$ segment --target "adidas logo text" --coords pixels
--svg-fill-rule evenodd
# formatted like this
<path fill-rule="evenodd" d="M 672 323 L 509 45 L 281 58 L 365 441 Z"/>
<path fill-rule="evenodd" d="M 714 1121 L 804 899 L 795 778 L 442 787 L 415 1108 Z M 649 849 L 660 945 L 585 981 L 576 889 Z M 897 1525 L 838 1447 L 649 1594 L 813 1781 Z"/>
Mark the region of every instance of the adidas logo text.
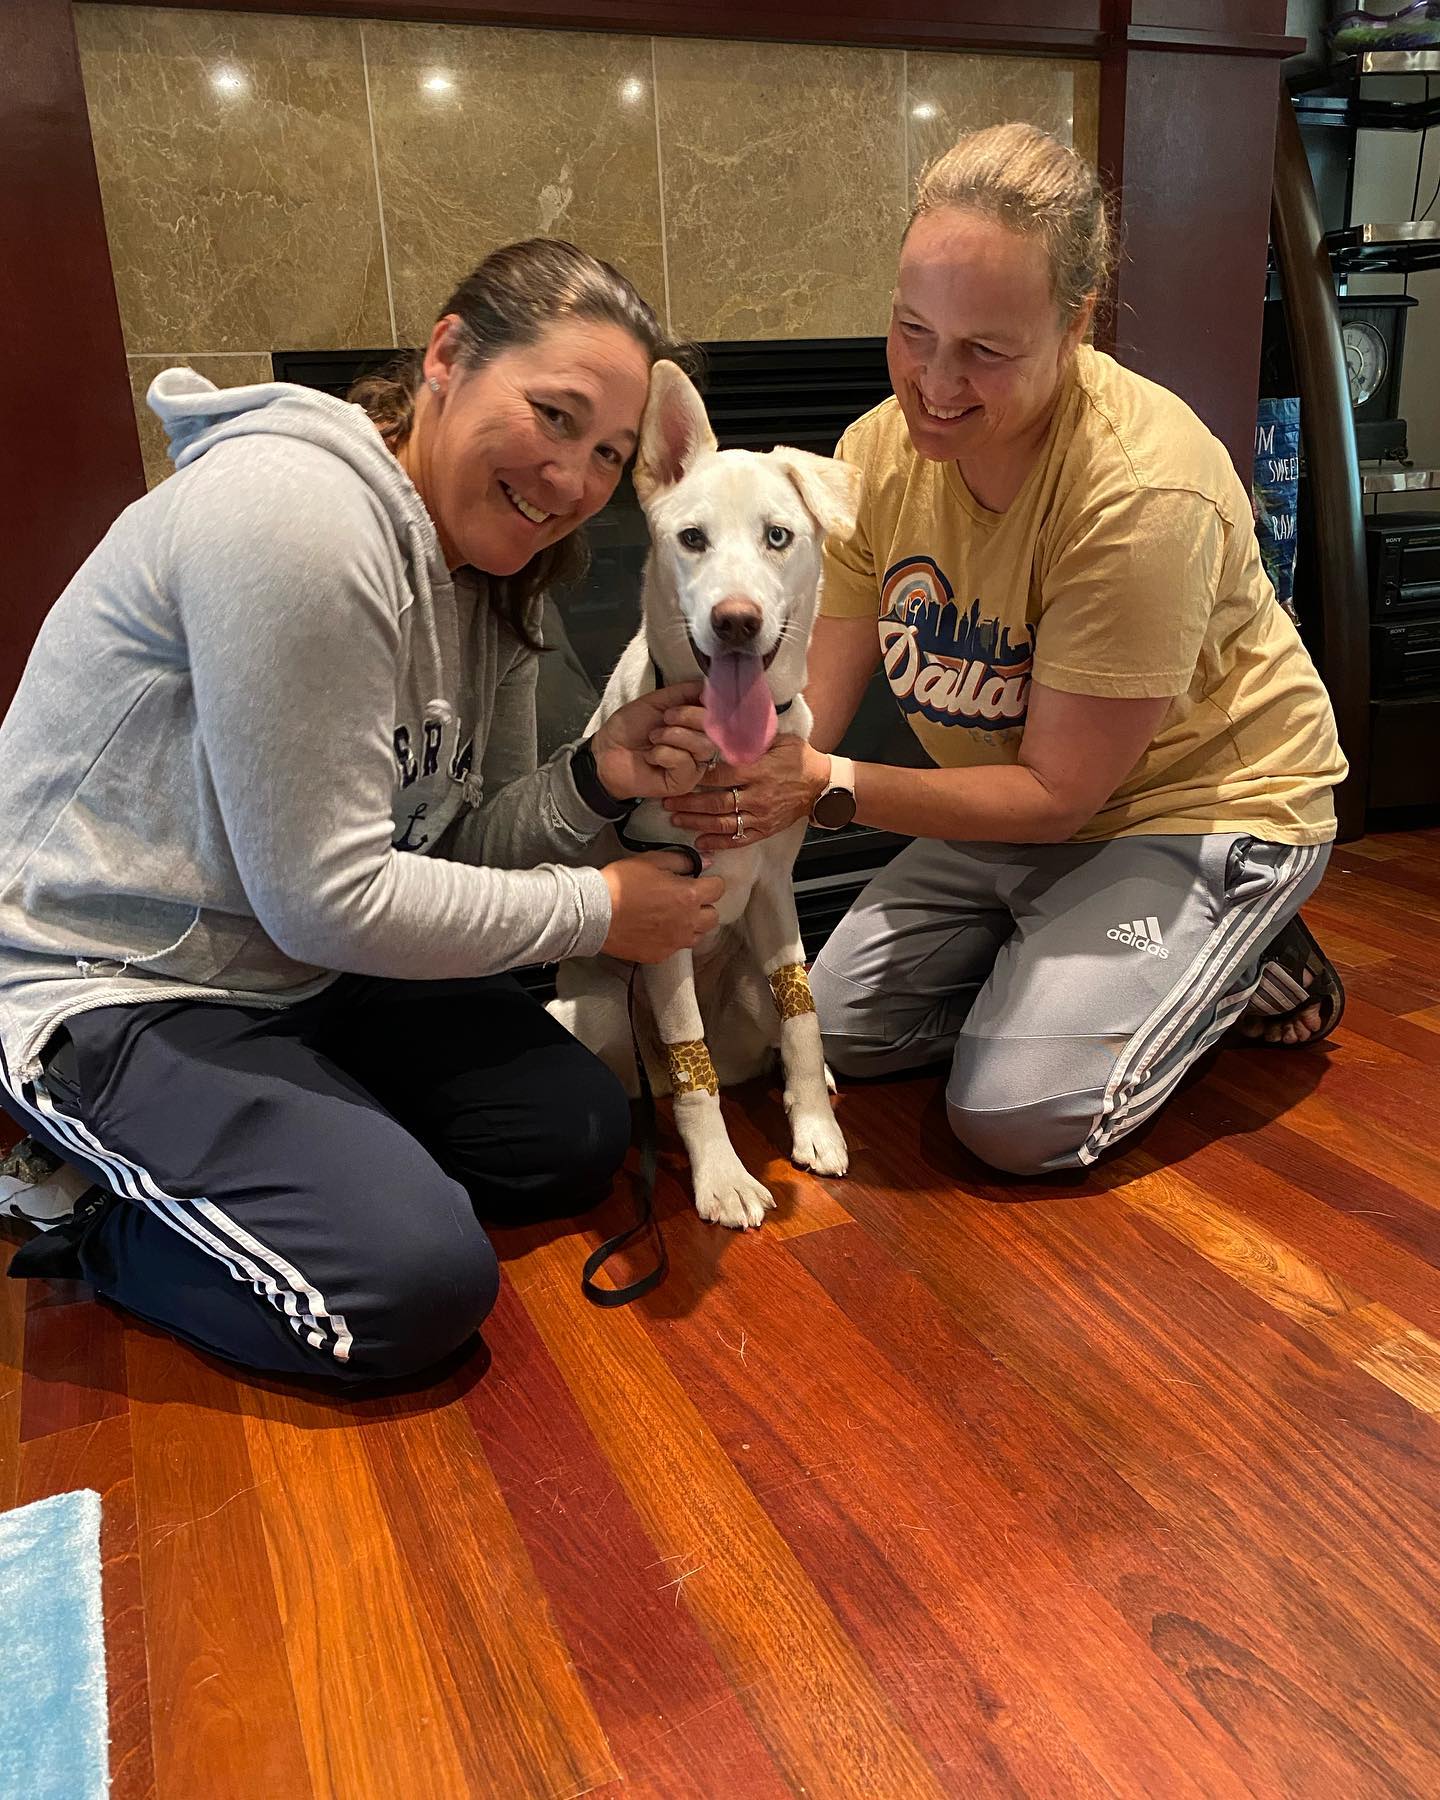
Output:
<path fill-rule="evenodd" d="M 1143 920 L 1128 921 L 1109 929 L 1106 935 L 1110 940 L 1139 949 L 1145 953 L 1159 959 L 1169 959 L 1170 952 L 1164 945 L 1158 921 L 1153 915 Z"/>

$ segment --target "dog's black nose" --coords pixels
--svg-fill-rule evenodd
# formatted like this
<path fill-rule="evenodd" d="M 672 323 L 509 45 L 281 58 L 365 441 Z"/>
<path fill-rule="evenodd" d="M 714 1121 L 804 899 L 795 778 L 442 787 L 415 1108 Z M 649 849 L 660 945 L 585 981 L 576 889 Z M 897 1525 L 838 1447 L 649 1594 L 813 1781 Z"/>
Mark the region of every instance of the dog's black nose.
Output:
<path fill-rule="evenodd" d="M 714 605 L 710 617 L 711 628 L 719 642 L 729 649 L 741 650 L 747 648 L 758 635 L 762 622 L 762 614 L 759 605 L 752 601 L 736 598 L 729 598 Z"/>

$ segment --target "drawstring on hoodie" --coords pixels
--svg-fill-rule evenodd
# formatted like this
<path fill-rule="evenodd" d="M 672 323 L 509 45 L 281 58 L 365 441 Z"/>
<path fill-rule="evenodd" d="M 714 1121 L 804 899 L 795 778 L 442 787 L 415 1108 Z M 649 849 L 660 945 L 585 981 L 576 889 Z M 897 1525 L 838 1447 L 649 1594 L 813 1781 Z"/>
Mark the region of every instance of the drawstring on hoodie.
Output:
<path fill-rule="evenodd" d="M 425 701 L 424 718 L 443 726 L 453 724 L 456 716 L 453 704 L 444 695 L 444 675 L 445 665 L 423 531 L 417 522 L 411 521 L 408 532 L 410 556 L 416 587 L 415 605 L 420 614 L 422 645 L 428 665 L 422 672 L 422 691 L 429 687 L 432 696 Z M 459 665 L 458 628 L 455 633 L 452 662 Z"/>
<path fill-rule="evenodd" d="M 189 925 L 173 943 L 155 952 L 142 956 L 128 956 L 121 959 L 111 958 L 76 958 L 76 965 L 82 975 L 88 979 L 97 975 L 112 976 L 124 973 L 127 969 L 155 963 L 179 950 L 201 923 L 203 908 L 196 906 Z"/>
<path fill-rule="evenodd" d="M 444 693 L 445 660 L 440 639 L 440 631 L 423 530 L 417 523 L 412 523 L 409 532 L 409 544 L 416 591 L 415 605 L 420 614 L 420 638 L 426 666 L 420 670 L 422 692 L 429 688 L 431 695 L 424 705 L 424 720 L 445 727 L 452 725 L 457 717 L 454 706 Z M 466 805 L 476 809 L 483 802 L 483 785 L 472 770 L 462 778 L 462 792 Z M 459 668 L 458 621 L 452 607 L 449 617 L 454 638 L 452 665 Z"/>

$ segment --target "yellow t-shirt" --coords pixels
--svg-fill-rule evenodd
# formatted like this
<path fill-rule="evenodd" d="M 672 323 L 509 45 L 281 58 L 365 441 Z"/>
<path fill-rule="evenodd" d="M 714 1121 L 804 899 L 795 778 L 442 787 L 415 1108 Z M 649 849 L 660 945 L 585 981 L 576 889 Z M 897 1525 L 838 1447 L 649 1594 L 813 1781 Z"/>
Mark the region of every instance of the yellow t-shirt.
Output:
<path fill-rule="evenodd" d="M 920 741 L 940 766 L 1014 763 L 1025 723 L 1031 677 L 1052 689 L 1097 696 L 1175 698 L 1146 754 L 1076 839 L 1084 841 L 1134 834 L 1241 832 L 1292 845 L 1329 841 L 1336 834 L 1331 788 L 1346 772 L 1327 695 L 1306 650 L 1263 573 L 1248 497 L 1223 446 L 1178 397 L 1086 346 L 1079 348 L 1036 467 L 1005 513 L 978 505 L 955 465 L 925 461 L 912 448 L 898 403 L 889 399 L 849 427 L 836 454 L 865 471 L 858 528 L 850 539 L 827 543 L 822 611 L 827 617 L 877 617 L 884 665 L 893 693 Z"/>

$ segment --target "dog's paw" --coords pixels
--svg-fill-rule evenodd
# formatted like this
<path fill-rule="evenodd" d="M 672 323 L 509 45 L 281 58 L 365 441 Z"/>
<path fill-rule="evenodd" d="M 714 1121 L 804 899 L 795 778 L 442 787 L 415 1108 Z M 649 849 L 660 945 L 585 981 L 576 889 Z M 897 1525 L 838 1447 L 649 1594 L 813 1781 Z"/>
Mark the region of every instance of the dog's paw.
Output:
<path fill-rule="evenodd" d="M 701 1219 L 736 1229 L 756 1228 L 762 1224 L 766 1211 L 774 1207 L 775 1201 L 765 1186 L 749 1173 L 737 1159 L 734 1164 L 695 1178 L 695 1203 Z"/>
<path fill-rule="evenodd" d="M 821 1176 L 843 1176 L 848 1168 L 848 1150 L 842 1131 L 832 1115 L 828 1113 L 811 1115 L 798 1114 L 792 1118 L 792 1162 Z"/>

